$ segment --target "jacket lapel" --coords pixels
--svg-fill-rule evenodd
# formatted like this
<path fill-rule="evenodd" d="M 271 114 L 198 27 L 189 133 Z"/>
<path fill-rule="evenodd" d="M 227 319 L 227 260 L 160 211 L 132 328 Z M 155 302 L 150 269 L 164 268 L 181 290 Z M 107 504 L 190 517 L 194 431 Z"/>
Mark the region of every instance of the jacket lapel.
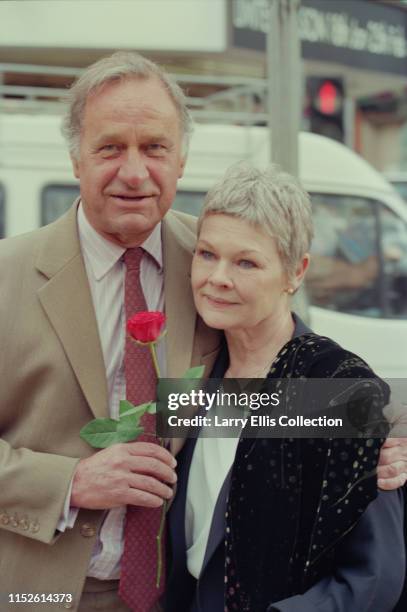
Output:
<path fill-rule="evenodd" d="M 77 205 L 75 204 L 67 214 L 55 223 L 44 229 L 44 241 L 36 262 L 36 267 L 49 280 L 38 290 L 38 296 L 51 324 L 60 340 L 86 399 L 94 415 L 98 417 L 108 416 L 108 394 L 104 363 L 93 304 L 84 263 L 81 253 L 76 223 L 76 215 Z"/>

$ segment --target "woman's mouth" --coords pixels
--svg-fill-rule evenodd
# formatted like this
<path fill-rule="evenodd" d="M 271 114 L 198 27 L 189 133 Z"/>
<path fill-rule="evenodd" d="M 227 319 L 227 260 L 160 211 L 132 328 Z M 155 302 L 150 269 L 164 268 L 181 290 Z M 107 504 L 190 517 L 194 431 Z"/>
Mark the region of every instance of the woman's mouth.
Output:
<path fill-rule="evenodd" d="M 210 304 L 214 305 L 214 306 L 222 308 L 223 307 L 228 307 L 234 305 L 236 305 L 236 302 L 234 302 L 206 294 L 204 294 L 204 296 Z"/>

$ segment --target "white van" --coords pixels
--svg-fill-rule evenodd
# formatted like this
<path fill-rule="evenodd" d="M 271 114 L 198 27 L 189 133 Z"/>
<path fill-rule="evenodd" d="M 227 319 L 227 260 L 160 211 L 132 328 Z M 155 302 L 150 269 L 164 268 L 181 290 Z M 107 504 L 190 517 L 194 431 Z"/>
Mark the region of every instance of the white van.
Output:
<path fill-rule="evenodd" d="M 400 198 L 386 180 L 362 159 L 341 144 L 314 134 L 304 133 L 300 135 L 300 178 L 312 197 L 315 214 L 315 237 L 312 249 L 314 261 L 307 284 L 310 303 L 310 324 L 315 331 L 328 335 L 363 357 L 381 375 L 387 377 L 405 377 L 407 373 L 407 209 Z M 4 237 L 27 231 L 53 220 L 68 208 L 78 192 L 78 186 L 72 175 L 69 158 L 59 130 L 59 118 L 54 116 L 4 115 L 0 117 L 0 230 Z M 181 181 L 174 208 L 198 215 L 205 192 L 229 165 L 241 159 L 247 159 L 260 167 L 269 163 L 267 128 L 218 125 L 197 125 L 192 140 L 185 175 Z"/>
<path fill-rule="evenodd" d="M 384 173 L 385 178 L 390 182 L 406 203 L 407 203 L 407 169 L 402 170 L 394 170 L 388 171 Z"/>

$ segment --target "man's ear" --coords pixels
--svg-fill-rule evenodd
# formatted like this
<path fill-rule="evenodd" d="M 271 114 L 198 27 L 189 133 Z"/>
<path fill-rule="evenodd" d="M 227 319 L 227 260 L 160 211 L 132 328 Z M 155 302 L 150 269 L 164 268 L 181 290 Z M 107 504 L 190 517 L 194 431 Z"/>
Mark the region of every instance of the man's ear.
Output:
<path fill-rule="evenodd" d="M 294 290 L 298 289 L 302 282 L 309 265 L 310 259 L 310 253 L 305 253 L 296 268 L 293 286 L 295 283 Z"/>
<path fill-rule="evenodd" d="M 181 157 L 178 176 L 179 180 L 183 176 L 186 163 L 187 159 L 186 155 L 182 157 Z"/>
<path fill-rule="evenodd" d="M 74 175 L 78 180 L 80 178 L 80 174 L 79 163 L 78 159 L 76 158 L 71 155 L 71 159 Z"/>

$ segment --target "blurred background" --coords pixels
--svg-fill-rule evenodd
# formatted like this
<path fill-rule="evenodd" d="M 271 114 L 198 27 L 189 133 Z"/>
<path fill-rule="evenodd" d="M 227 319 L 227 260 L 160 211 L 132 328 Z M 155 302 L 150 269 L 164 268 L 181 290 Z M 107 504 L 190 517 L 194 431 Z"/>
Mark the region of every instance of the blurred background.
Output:
<path fill-rule="evenodd" d="M 96 4 L 93 0 L 53 1 L 16 1 L 0 2 L 0 78 L 2 98 L 14 103 L 19 100 L 53 102 L 69 84 L 79 69 L 116 49 L 136 49 L 163 65 L 175 75 L 186 89 L 199 121 L 216 121 L 214 111 L 257 112 L 259 125 L 266 119 L 262 115 L 266 110 L 266 40 L 268 0 L 101 0 Z M 407 167 L 407 3 L 375 0 L 301 0 L 299 11 L 299 33 L 301 41 L 302 128 L 324 134 L 342 141 L 358 152 L 381 172 Z"/>
<path fill-rule="evenodd" d="M 117 0 L 27 1 L 0 1 L 0 238 L 26 232 L 55 219 L 69 208 L 79 191 L 59 128 L 66 92 L 73 79 L 90 63 L 118 49 L 134 49 L 164 66 L 183 88 L 196 121 L 185 176 L 180 182 L 175 208 L 197 215 L 207 189 L 231 163 L 244 158 L 262 166 L 275 159 L 290 170 L 297 170 L 313 201 L 316 234 L 312 249 L 314 258 L 300 307 L 316 331 L 332 336 L 367 359 L 381 375 L 406 377 L 407 365 L 407 1 L 398 0 Z M 288 142 L 289 146 L 287 166 L 277 149 Z"/>

